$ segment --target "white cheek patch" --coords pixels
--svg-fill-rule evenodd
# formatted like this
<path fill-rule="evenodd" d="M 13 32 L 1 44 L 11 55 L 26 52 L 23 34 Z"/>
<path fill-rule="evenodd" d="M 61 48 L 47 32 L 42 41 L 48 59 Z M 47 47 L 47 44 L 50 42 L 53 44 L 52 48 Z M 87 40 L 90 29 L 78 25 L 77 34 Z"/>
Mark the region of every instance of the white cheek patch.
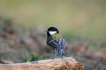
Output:
<path fill-rule="evenodd" d="M 49 31 L 49 34 L 52 35 L 58 33 L 55 31 Z"/>

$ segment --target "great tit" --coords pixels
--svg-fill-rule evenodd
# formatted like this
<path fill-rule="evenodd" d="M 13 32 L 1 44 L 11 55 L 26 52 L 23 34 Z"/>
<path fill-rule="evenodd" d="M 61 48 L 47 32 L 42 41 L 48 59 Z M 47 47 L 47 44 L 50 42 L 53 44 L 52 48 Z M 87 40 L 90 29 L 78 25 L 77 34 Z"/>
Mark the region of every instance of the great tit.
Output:
<path fill-rule="evenodd" d="M 64 55 L 65 55 L 63 50 L 64 50 L 66 44 L 65 40 L 61 35 L 59 31 L 56 27 L 50 27 L 46 30 L 47 34 L 47 41 L 46 41 L 48 46 L 51 46 L 49 47 L 50 49 L 53 53 L 52 59 L 53 58 L 54 60 L 54 54 L 56 53 L 57 56 L 61 55 L 63 59 Z"/>

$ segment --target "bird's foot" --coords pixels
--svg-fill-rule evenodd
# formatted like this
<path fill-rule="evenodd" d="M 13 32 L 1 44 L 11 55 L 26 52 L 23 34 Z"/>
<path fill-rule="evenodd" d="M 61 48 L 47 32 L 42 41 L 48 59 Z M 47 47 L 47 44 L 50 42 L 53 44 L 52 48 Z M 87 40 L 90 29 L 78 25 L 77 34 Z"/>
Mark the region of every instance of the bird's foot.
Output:
<path fill-rule="evenodd" d="M 52 59 L 55 59 L 53 56 Z"/>
<path fill-rule="evenodd" d="M 63 59 L 67 56 L 62 55 L 62 59 Z"/>

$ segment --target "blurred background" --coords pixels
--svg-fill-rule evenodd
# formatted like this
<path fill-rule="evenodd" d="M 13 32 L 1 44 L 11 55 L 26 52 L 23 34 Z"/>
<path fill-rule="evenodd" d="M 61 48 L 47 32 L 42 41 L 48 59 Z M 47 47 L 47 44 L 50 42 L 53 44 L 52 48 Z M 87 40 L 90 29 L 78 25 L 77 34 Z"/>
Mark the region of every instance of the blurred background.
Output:
<path fill-rule="evenodd" d="M 57 27 L 60 31 L 60 32 L 66 40 L 67 44 L 65 50 L 66 56 L 72 57 L 76 59 L 78 61 L 84 63 L 85 69 L 86 70 L 91 70 L 95 69 L 100 70 L 105 70 L 106 68 L 106 20 L 106 1 L 104 0 L 0 0 L 0 63 L 5 64 L 10 63 L 14 63 L 31 61 L 45 59 L 49 59 L 51 54 L 50 50 L 49 49 L 46 44 L 46 35 L 45 31 L 48 27 L 53 26 Z"/>

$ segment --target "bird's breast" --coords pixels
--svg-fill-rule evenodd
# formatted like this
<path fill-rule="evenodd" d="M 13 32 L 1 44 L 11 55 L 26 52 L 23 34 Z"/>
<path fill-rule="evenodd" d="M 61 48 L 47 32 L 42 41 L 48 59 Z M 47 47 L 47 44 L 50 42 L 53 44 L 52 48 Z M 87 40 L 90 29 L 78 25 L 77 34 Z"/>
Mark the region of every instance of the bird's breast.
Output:
<path fill-rule="evenodd" d="M 55 52 L 55 48 L 52 47 L 48 45 L 48 46 L 50 50 L 50 51 Z"/>

